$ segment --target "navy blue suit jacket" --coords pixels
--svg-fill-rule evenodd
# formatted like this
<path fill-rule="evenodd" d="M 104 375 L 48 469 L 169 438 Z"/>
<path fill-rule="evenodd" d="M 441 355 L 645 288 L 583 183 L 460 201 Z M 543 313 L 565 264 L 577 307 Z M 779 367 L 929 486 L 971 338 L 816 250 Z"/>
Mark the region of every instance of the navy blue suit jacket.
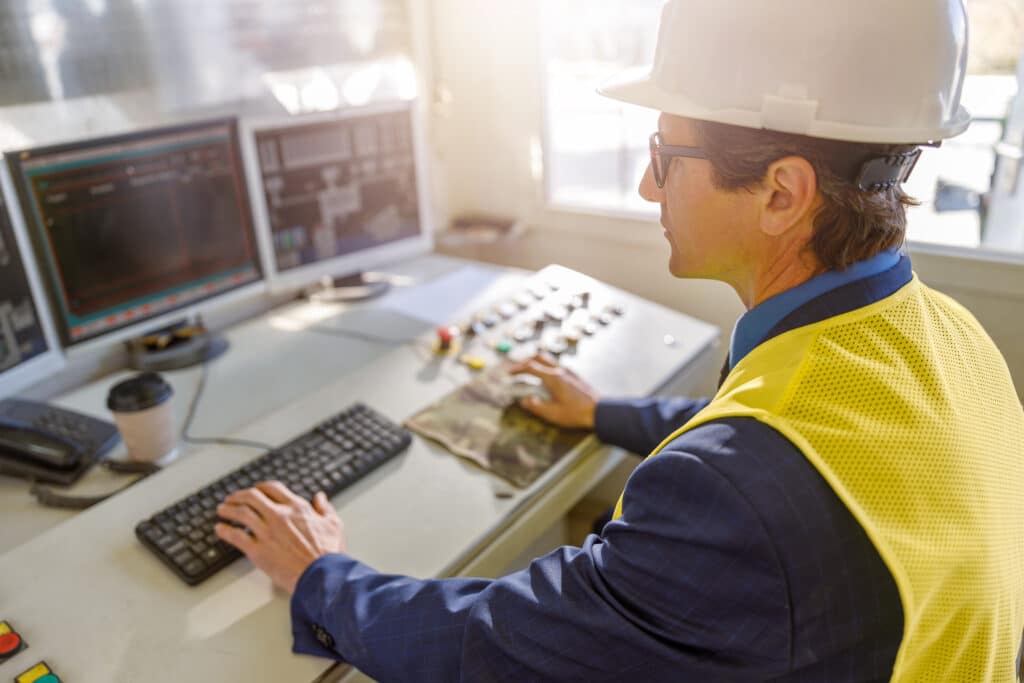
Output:
<path fill-rule="evenodd" d="M 639 465 L 626 484 L 623 515 L 578 547 L 564 547 L 534 561 L 527 569 L 501 578 L 425 580 L 381 574 L 350 557 L 336 554 L 319 559 L 303 574 L 291 604 L 295 651 L 347 661 L 380 681 L 806 681 L 884 681 L 890 677 L 902 635 L 902 611 L 896 584 L 863 530 L 808 460 L 780 433 L 750 418 L 716 420 L 676 438 L 661 454 Z M 645 455 L 708 402 L 678 399 L 601 402 L 596 415 L 596 431 L 603 441 Z M 895 269 L 834 290 L 799 307 L 765 337 L 867 305 L 896 291 L 910 279 L 910 263 L 904 258 Z"/>

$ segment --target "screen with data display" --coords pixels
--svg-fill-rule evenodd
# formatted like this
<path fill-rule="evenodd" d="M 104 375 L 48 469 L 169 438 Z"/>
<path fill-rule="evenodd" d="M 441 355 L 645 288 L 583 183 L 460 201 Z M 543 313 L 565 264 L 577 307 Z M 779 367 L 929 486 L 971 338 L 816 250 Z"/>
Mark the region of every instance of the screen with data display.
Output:
<path fill-rule="evenodd" d="M 218 120 L 7 155 L 23 201 L 28 227 L 40 257 L 63 341 L 72 345 L 194 305 L 256 281 L 262 278 L 234 120 Z"/>
<path fill-rule="evenodd" d="M 0 373 L 25 363 L 46 353 L 48 345 L 38 310 L 34 301 L 31 287 L 25 265 L 21 258 L 12 225 L 9 209 L 0 195 Z"/>
<path fill-rule="evenodd" d="M 254 133 L 264 204 L 271 237 L 274 266 L 278 273 L 294 271 L 421 236 L 422 230 L 416 170 L 412 109 L 395 110 L 262 128 Z"/>

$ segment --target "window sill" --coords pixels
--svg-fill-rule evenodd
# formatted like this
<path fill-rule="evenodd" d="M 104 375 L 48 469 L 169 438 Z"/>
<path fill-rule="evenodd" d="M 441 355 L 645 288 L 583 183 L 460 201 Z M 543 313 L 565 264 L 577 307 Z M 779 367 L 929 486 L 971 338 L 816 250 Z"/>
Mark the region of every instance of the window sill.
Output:
<path fill-rule="evenodd" d="M 988 296 L 1017 300 L 1024 299 L 1024 255 L 981 248 L 956 247 L 909 241 L 907 247 L 923 280 L 939 288 L 947 287 Z M 548 231 L 573 235 L 592 240 L 633 247 L 665 249 L 665 241 L 657 214 L 623 210 L 602 209 L 555 203 L 548 203 L 531 223 L 531 229 L 541 233 Z"/>

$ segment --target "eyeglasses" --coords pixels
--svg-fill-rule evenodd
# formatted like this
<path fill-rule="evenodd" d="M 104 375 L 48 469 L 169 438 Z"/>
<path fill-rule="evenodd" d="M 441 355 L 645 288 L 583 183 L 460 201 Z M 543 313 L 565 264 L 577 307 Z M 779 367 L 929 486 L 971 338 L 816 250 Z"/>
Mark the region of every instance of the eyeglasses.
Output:
<path fill-rule="evenodd" d="M 651 164 L 656 182 L 659 189 L 663 189 L 666 181 L 670 163 L 673 158 L 680 157 L 704 159 L 708 158 L 701 147 L 662 145 L 660 132 L 654 132 L 650 138 Z"/>

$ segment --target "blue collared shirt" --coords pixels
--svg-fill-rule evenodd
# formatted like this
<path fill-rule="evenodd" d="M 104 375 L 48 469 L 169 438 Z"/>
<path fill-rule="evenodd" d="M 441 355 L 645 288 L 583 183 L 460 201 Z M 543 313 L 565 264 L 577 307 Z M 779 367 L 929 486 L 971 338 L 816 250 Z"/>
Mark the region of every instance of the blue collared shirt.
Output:
<path fill-rule="evenodd" d="M 879 254 L 872 258 L 855 263 L 844 272 L 830 271 L 817 276 L 798 286 L 773 297 L 752 308 L 737 321 L 731 338 L 729 362 L 732 369 L 752 350 L 765 341 L 769 331 L 793 312 L 814 299 L 844 286 L 882 273 L 895 267 L 900 262 L 900 250 L 894 249 Z"/>

